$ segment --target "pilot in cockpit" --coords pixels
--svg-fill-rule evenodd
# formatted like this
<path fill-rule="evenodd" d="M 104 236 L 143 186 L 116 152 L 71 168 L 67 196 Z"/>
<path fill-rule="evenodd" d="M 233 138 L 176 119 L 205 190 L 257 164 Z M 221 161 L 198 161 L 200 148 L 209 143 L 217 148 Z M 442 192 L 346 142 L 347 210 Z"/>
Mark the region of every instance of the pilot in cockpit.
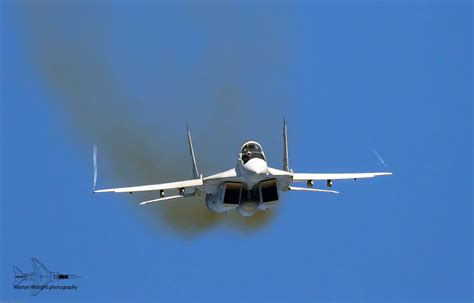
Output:
<path fill-rule="evenodd" d="M 265 160 L 261 146 L 258 143 L 254 142 L 245 143 L 241 150 L 241 158 L 245 165 L 250 159 L 254 158 L 258 158 L 264 160 Z"/>

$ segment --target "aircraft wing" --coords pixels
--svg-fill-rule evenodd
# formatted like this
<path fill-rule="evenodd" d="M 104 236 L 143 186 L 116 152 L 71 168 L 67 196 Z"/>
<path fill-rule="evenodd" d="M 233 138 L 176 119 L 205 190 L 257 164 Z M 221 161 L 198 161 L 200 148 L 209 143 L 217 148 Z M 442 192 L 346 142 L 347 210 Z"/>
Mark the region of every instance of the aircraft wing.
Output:
<path fill-rule="evenodd" d="M 31 297 L 32 296 L 37 296 L 40 292 L 48 287 L 49 283 L 50 283 L 53 281 L 49 278 L 43 278 L 37 280 L 40 282 L 35 285 L 31 285 L 32 287 Z"/>
<path fill-rule="evenodd" d="M 174 189 L 189 188 L 200 188 L 203 184 L 203 179 L 194 179 L 192 180 L 188 180 L 175 182 L 147 185 L 127 187 L 117 188 L 106 189 L 94 190 L 95 193 L 106 192 L 113 192 L 117 193 L 128 192 L 130 193 L 135 192 L 151 191 L 166 190 Z"/>
<path fill-rule="evenodd" d="M 293 173 L 293 181 L 307 181 L 314 180 L 312 181 L 323 180 L 335 180 L 354 179 L 371 178 L 379 176 L 393 175 L 391 172 L 371 172 L 367 173 L 313 173 L 315 174 L 309 173 Z"/>

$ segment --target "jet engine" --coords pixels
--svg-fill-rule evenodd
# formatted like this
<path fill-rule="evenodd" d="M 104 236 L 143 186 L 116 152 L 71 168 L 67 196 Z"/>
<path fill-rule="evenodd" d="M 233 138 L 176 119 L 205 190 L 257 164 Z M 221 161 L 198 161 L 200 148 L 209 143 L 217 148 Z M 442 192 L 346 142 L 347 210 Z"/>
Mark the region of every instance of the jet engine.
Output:
<path fill-rule="evenodd" d="M 236 208 L 240 215 L 247 216 L 254 214 L 257 209 L 266 210 L 272 207 L 278 199 L 277 181 L 274 179 L 263 181 L 255 185 L 250 189 L 247 188 L 246 184 L 235 182 L 228 182 L 220 184 L 217 188 L 216 193 L 208 194 L 206 196 L 206 206 L 215 212 L 222 213 Z"/>
<path fill-rule="evenodd" d="M 223 213 L 236 208 L 239 204 L 241 199 L 241 193 L 243 185 L 242 183 L 232 182 L 228 182 L 219 184 L 215 193 L 206 194 L 206 204 L 208 208 L 215 212 L 219 213 Z"/>

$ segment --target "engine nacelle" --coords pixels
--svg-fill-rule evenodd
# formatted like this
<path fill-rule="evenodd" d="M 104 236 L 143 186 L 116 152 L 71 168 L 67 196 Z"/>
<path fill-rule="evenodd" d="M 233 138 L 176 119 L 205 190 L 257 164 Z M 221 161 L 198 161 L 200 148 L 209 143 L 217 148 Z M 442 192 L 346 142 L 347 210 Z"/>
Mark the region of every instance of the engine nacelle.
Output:
<path fill-rule="evenodd" d="M 208 208 L 215 212 L 219 213 L 223 213 L 236 208 L 239 206 L 242 187 L 241 183 L 228 182 L 218 185 L 216 193 L 210 194 L 206 194 L 206 204 Z"/>
<path fill-rule="evenodd" d="M 208 208 L 215 212 L 222 213 L 236 208 L 240 215 L 247 216 L 254 214 L 257 209 L 266 210 L 274 206 L 274 202 L 278 201 L 278 190 L 277 183 L 275 179 L 263 181 L 257 184 L 250 189 L 243 183 L 231 182 L 220 184 L 217 188 L 216 193 L 208 194 L 206 196 L 206 204 Z"/>
<path fill-rule="evenodd" d="M 260 182 L 259 184 L 261 195 L 261 203 L 257 206 L 261 210 L 267 210 L 273 207 L 277 202 L 279 200 L 278 189 L 277 181 L 274 179 L 270 179 L 272 180 L 268 180 Z"/>

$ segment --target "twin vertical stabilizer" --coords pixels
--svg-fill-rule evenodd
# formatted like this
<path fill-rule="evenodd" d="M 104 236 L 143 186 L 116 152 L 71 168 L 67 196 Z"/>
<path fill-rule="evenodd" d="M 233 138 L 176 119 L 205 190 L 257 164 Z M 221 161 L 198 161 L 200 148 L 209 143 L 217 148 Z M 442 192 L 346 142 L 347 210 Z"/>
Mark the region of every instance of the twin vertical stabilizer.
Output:
<path fill-rule="evenodd" d="M 199 179 L 200 177 L 200 175 L 197 166 L 194 152 L 192 143 L 191 134 L 188 125 L 187 130 L 188 140 L 189 150 L 192 162 L 193 168 L 192 167 L 193 178 L 195 179 Z"/>
<path fill-rule="evenodd" d="M 283 132 L 283 170 L 288 172 L 292 172 L 291 171 L 289 167 L 288 152 L 287 133 L 286 119 L 284 119 Z"/>

